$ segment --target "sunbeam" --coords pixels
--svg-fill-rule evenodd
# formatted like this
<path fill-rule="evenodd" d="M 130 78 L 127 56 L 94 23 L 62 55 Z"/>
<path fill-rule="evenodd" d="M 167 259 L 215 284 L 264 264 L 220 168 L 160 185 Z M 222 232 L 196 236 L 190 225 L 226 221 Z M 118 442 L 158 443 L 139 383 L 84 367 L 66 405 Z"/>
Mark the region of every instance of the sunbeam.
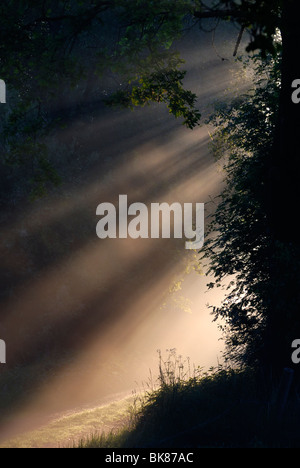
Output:
<path fill-rule="evenodd" d="M 210 136 L 205 125 L 191 132 L 169 117 L 167 111 L 158 106 L 133 112 L 105 109 L 100 105 L 91 122 L 82 117 L 73 119 L 67 127 L 56 131 L 58 168 L 63 165 L 64 184 L 46 199 L 30 204 L 23 200 L 13 209 L 4 210 L 0 242 L 2 291 L 1 296 L 1 336 L 7 344 L 8 367 L 2 371 L 1 379 L 12 379 L 13 369 L 22 368 L 28 377 L 20 377 L 19 390 L 14 396 L 8 395 L 3 400 L 0 434 L 2 440 L 42 424 L 55 414 L 86 405 L 93 405 L 119 392 L 129 393 L 149 377 L 149 367 L 155 376 L 157 365 L 157 350 L 176 348 L 181 355 L 189 356 L 194 364 L 207 368 L 217 364 L 223 347 L 217 325 L 213 324 L 206 302 L 217 303 L 222 300 L 222 293 L 206 293 L 207 278 L 196 273 L 192 267 L 181 286 L 180 297 L 169 292 L 172 283 L 181 279 L 187 266 L 195 262 L 193 254 L 184 249 L 184 239 L 98 239 L 96 235 L 96 208 L 100 203 L 109 202 L 117 206 L 119 194 L 127 194 L 130 203 L 140 202 L 149 206 L 152 202 L 206 203 L 206 216 L 214 209 L 211 201 L 221 190 L 223 177 L 209 150 Z M 240 69 L 240 65 L 214 57 L 209 39 L 202 33 L 184 39 L 187 59 L 188 83 L 199 96 L 199 102 L 207 115 L 206 106 L 224 95 L 226 89 L 243 91 L 248 84 L 231 73 Z M 233 43 L 224 46 L 221 38 L 218 45 L 225 55 Z M 188 311 L 183 305 L 186 298 L 189 304 Z M 75 141 L 72 152 L 68 147 Z M 199 50 L 198 37 L 203 44 Z"/>

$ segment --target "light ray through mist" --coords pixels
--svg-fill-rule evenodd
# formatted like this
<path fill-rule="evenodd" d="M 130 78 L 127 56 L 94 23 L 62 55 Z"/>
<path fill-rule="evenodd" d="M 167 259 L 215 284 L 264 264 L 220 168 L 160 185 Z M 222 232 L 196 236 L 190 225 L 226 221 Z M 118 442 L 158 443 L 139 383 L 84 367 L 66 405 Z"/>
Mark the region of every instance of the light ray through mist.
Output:
<path fill-rule="evenodd" d="M 221 349 L 220 334 L 206 307 L 206 302 L 219 303 L 223 293 L 206 293 L 207 279 L 192 272 L 186 276 L 179 295 L 169 295 L 170 286 L 181 278 L 188 264 L 193 261 L 193 255 L 184 249 L 184 240 L 132 239 L 99 240 L 96 236 L 96 207 L 103 202 L 117 203 L 120 194 L 127 194 L 130 203 L 139 202 L 149 205 L 154 202 L 206 203 L 206 214 L 211 210 L 210 198 L 219 194 L 223 177 L 208 148 L 210 137 L 205 126 L 191 132 L 172 119 L 165 110 L 156 107 L 133 112 L 100 109 L 99 117 L 90 122 L 75 120 L 66 129 L 56 132 L 62 144 L 58 154 L 71 161 L 64 186 L 48 198 L 33 205 L 27 204 L 7 216 L 7 221 L 1 232 L 0 253 L 3 260 L 1 270 L 5 292 L 1 297 L 1 328 L 8 347 L 8 360 L 13 368 L 36 369 L 35 375 L 21 394 L 17 405 L 1 419 L 0 434 L 2 439 L 45 422 L 55 413 L 99 402 L 119 392 L 130 392 L 149 377 L 149 367 L 154 373 L 157 366 L 157 349 L 177 348 L 179 354 L 190 357 L 191 361 L 206 368 L 217 364 Z M 186 41 L 190 84 L 199 95 L 199 102 L 204 106 L 223 94 L 225 89 L 233 85 L 232 63 L 227 64 L 212 56 L 209 40 L 201 38 L 205 43 L 200 54 L 198 42 Z M 63 152 L 74 135 L 80 135 L 81 143 L 74 151 L 77 161 Z M 189 311 L 184 308 L 184 299 L 190 300 Z M 247 86 L 239 83 L 240 90 Z M 54 367 L 51 359 L 57 360 Z M 51 372 L 44 371 L 50 366 Z"/>

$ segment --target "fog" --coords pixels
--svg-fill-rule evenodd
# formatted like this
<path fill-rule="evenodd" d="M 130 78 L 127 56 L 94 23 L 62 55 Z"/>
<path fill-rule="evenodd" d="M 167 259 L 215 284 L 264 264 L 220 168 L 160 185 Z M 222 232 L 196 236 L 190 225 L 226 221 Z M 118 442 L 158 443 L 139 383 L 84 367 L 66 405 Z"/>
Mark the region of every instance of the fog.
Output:
<path fill-rule="evenodd" d="M 9 196 L 5 195 L 2 205 L 0 246 L 1 260 L 1 337 L 7 344 L 7 365 L 0 367 L 1 420 L 0 431 L 2 439 L 44 423 L 52 417 L 65 411 L 105 402 L 129 393 L 148 380 L 150 368 L 155 380 L 158 363 L 157 350 L 177 349 L 178 354 L 190 358 L 191 363 L 208 369 L 222 360 L 222 344 L 217 324 L 213 323 L 207 303 L 217 305 L 223 298 L 222 290 L 208 292 L 204 266 L 199 264 L 198 254 L 185 250 L 185 239 L 98 239 L 96 233 L 96 208 L 101 203 L 108 202 L 117 205 L 120 194 L 127 194 L 130 203 L 139 202 L 148 205 L 155 202 L 206 203 L 206 216 L 215 208 L 212 201 L 222 188 L 223 176 L 220 165 L 216 163 L 209 149 L 211 138 L 210 129 L 203 123 L 215 100 L 244 90 L 247 85 L 239 64 L 235 63 L 233 53 L 238 32 L 231 24 L 218 29 L 213 46 L 212 34 L 194 30 L 177 45 L 186 61 L 187 76 L 186 85 L 199 96 L 198 106 L 203 114 L 202 126 L 192 131 L 185 128 L 162 107 L 157 105 L 132 112 L 106 108 L 99 102 L 96 112 L 94 103 L 89 103 L 93 108 L 92 116 L 78 115 L 63 129 L 58 129 L 51 143 L 56 155 L 56 164 L 63 178 L 63 185 L 41 200 L 30 202 L 24 192 L 16 190 L 16 182 Z"/>

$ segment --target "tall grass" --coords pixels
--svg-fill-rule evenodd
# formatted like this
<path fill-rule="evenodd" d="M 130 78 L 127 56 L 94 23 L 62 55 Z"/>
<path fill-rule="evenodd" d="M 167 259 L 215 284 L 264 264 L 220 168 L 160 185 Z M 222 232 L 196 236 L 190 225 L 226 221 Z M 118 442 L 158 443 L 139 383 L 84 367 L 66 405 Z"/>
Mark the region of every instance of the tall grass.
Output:
<path fill-rule="evenodd" d="M 174 350 L 170 350 L 165 360 L 159 352 L 159 379 L 157 388 L 150 388 L 142 395 L 136 398 L 135 404 L 131 410 L 130 424 L 117 433 L 92 437 L 80 443 L 81 448 L 187 448 L 207 447 L 230 448 L 282 448 L 300 447 L 300 405 L 297 396 L 290 400 L 282 420 L 278 421 L 276 403 L 278 388 L 274 388 L 269 398 L 263 398 L 256 374 L 251 370 L 225 369 L 221 367 L 204 374 L 200 368 L 191 368 L 189 360 L 183 360 Z"/>

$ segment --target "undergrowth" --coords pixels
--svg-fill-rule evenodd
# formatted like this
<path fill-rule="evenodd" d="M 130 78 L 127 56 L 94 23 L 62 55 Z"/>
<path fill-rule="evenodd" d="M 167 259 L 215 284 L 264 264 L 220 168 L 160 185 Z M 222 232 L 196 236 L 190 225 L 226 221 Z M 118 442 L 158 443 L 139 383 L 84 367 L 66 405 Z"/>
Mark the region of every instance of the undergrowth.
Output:
<path fill-rule="evenodd" d="M 171 351 L 165 361 L 160 353 L 159 372 L 159 385 L 155 388 L 150 388 L 143 394 L 136 397 L 135 404 L 131 409 L 129 423 L 121 430 L 108 434 L 94 435 L 80 442 L 79 448 L 291 448 L 300 447 L 300 431 L 298 423 L 300 415 L 300 405 L 296 393 L 290 400 L 281 419 L 278 416 L 278 388 L 274 386 L 268 397 L 262 391 L 258 377 L 252 369 L 233 369 L 220 367 L 205 373 L 199 368 L 190 368 L 189 360 L 183 361 L 181 357 L 176 355 L 175 349 Z"/>

